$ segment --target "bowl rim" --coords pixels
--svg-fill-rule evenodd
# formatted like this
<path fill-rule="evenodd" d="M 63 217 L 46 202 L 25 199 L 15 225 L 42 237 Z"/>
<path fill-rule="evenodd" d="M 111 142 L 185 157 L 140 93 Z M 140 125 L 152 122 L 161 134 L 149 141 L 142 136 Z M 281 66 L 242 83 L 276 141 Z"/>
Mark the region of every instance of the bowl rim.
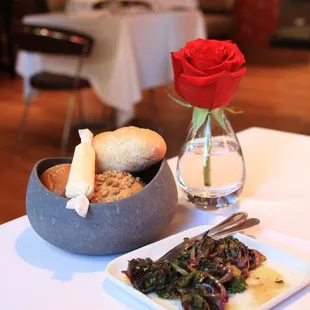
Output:
<path fill-rule="evenodd" d="M 130 196 L 117 201 L 108 202 L 104 203 L 89 203 L 89 207 L 93 208 L 112 207 L 114 206 L 116 202 L 122 202 L 128 199 L 131 199 L 137 195 L 141 194 L 144 190 L 148 188 L 154 182 L 157 177 L 167 164 L 167 160 L 165 157 L 160 161 L 155 164 L 161 163 L 160 164 L 160 166 L 157 172 L 151 181 L 141 190 Z M 34 173 L 35 178 L 41 189 L 50 193 L 53 197 L 57 197 L 65 202 L 69 201 L 70 199 L 56 194 L 43 185 L 38 174 L 38 166 L 43 162 L 56 159 L 59 160 L 71 160 L 74 158 L 72 157 L 49 157 L 41 159 L 35 163 L 32 170 Z"/>

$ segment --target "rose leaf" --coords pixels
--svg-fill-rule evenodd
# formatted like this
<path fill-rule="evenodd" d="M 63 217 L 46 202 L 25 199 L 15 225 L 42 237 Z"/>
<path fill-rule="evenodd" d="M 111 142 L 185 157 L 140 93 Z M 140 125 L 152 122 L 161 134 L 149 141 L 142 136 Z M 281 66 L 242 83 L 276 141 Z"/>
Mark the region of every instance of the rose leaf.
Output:
<path fill-rule="evenodd" d="M 236 111 L 232 108 L 225 107 L 225 110 L 229 112 L 230 113 L 235 114 L 233 115 L 241 114 L 244 112 L 242 111 Z"/>
<path fill-rule="evenodd" d="M 222 108 L 218 108 L 216 109 L 215 109 L 211 111 L 211 115 L 218 123 L 225 131 L 226 129 L 226 125 L 224 119 L 224 109 Z"/>
<path fill-rule="evenodd" d="M 180 105 L 187 108 L 191 108 L 193 106 L 188 103 L 186 103 L 173 97 L 166 89 L 165 91 L 170 99 L 171 99 Z"/>

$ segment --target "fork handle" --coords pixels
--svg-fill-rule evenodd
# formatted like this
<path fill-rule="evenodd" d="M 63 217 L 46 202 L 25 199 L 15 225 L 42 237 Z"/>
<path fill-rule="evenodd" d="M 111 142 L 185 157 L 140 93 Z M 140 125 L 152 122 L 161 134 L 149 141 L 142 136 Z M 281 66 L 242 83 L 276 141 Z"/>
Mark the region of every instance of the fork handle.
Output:
<path fill-rule="evenodd" d="M 233 233 L 239 232 L 257 225 L 261 222 L 256 218 L 249 218 L 242 223 L 238 225 L 227 229 L 216 233 L 209 237 L 216 238 L 227 236 L 232 234 Z"/>
<path fill-rule="evenodd" d="M 246 212 L 237 212 L 225 219 L 225 220 L 214 226 L 209 230 L 208 230 L 207 234 L 210 235 L 214 234 L 223 230 L 224 229 L 228 229 L 231 227 L 242 223 L 247 219 L 248 215 Z"/>

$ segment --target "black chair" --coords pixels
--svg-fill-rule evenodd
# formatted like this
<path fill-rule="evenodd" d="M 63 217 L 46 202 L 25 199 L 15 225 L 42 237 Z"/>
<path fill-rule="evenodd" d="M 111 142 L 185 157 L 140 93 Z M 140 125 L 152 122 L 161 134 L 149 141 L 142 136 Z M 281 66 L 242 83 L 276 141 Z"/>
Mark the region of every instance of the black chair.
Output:
<path fill-rule="evenodd" d="M 134 1 L 126 0 L 120 0 L 117 2 L 121 5 L 119 6 L 125 7 L 140 6 L 145 8 L 149 10 L 153 10 L 153 8 L 151 4 L 149 2 L 145 1 L 141 1 L 137 0 L 138 1 L 132 0 Z M 105 1 L 100 1 L 96 3 L 93 5 L 93 9 L 102 9 L 108 7 L 111 2 L 112 1 L 107 0 Z"/>
<path fill-rule="evenodd" d="M 89 36 L 84 34 L 58 28 L 34 25 L 22 25 L 20 29 L 14 34 L 14 40 L 20 50 L 45 54 L 64 55 L 77 57 L 77 62 L 75 76 L 70 76 L 50 73 L 45 71 L 34 74 L 30 79 L 30 84 L 33 89 L 54 91 L 59 90 L 67 90 L 71 91 L 68 103 L 66 117 L 63 130 L 61 148 L 62 154 L 64 154 L 67 146 L 71 127 L 71 123 L 76 99 L 78 96 L 79 110 L 80 117 L 83 118 L 82 104 L 80 94 L 81 89 L 90 87 L 88 80 L 81 78 L 81 72 L 85 58 L 90 55 L 94 40 Z M 18 150 L 22 141 L 27 120 L 28 112 L 32 96 L 31 94 L 24 99 L 25 107 L 24 112 L 19 130 L 16 146 L 16 150 Z"/>
<path fill-rule="evenodd" d="M 7 66 L 3 65 L 3 69 L 4 67 L 9 73 L 12 78 L 16 77 L 15 76 L 15 70 L 14 68 L 15 60 L 12 42 L 11 37 L 12 15 L 12 1 L 10 0 L 1 0 L 0 3 L 0 38 L 2 37 L 2 34 L 5 38 L 5 43 L 3 46 L 1 43 L 2 40 L 0 39 L 0 63 L 3 57 L 3 55 L 6 55 L 8 60 L 8 64 Z"/>
<path fill-rule="evenodd" d="M 4 69 L 9 72 L 10 75 L 13 79 L 16 75 L 15 70 L 15 51 L 13 42 L 12 38 L 12 34 L 16 28 L 16 27 L 20 26 L 23 16 L 30 14 L 44 13 L 48 12 L 48 8 L 45 0 L 0 0 L 0 37 L 4 37 L 4 42 L 0 41 L 0 67 Z M 7 64 L 1 63 L 4 57 L 7 59 Z"/>

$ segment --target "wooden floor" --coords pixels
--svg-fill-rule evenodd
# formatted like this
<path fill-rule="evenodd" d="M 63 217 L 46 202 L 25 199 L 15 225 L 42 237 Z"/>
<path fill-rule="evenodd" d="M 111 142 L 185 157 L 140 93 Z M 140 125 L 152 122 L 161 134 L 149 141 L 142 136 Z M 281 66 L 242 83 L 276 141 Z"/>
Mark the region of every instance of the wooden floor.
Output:
<path fill-rule="evenodd" d="M 309 55 L 306 51 L 280 50 L 250 50 L 245 52 L 248 70 L 230 105 L 245 112 L 240 115 L 231 117 L 232 124 L 237 131 L 254 126 L 266 127 L 310 135 L 310 78 Z M 0 125 L 1 131 L 0 154 L 1 175 L 0 182 L 0 224 L 25 214 L 25 195 L 28 178 L 33 165 L 40 158 L 58 156 L 60 139 L 66 108 L 67 93 L 42 93 L 38 98 L 34 100 L 30 110 L 29 121 L 22 150 L 19 154 L 14 154 L 12 150 L 19 122 L 23 111 L 22 96 L 22 79 L 10 80 L 5 74 L 0 73 Z M 149 102 L 148 92 L 145 92 L 143 101 L 136 106 L 136 111 L 138 118 L 157 123 L 162 128 L 164 137 L 168 145 L 168 157 L 176 155 L 184 138 L 185 132 L 190 120 L 191 112 L 168 100 L 162 88 L 156 89 L 158 116 L 155 120 L 148 114 Z M 92 121 L 101 119 L 102 111 L 102 106 L 93 91 L 85 91 L 84 96 L 84 101 L 87 105 L 87 118 Z M 74 134 L 70 142 L 69 155 L 78 141 Z"/>

